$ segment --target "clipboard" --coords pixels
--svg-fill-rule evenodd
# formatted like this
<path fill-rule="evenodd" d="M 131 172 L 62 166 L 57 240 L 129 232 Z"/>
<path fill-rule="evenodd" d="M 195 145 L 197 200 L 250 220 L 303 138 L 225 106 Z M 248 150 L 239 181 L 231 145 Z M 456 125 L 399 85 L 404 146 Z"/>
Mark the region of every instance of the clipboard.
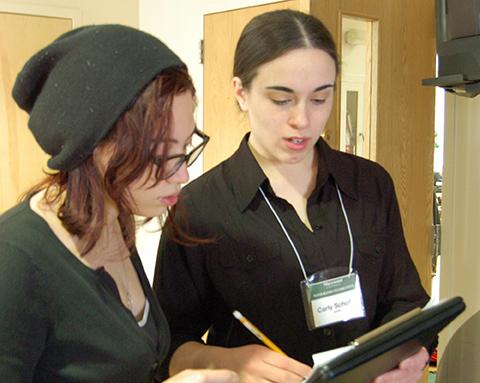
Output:
<path fill-rule="evenodd" d="M 337 356 L 321 364 L 315 366 L 311 374 L 303 383 L 369 383 L 376 377 L 395 368 L 403 360 L 416 353 L 423 346 L 428 347 L 433 341 L 438 333 L 465 309 L 465 303 L 461 297 L 454 297 L 422 309 L 417 308 L 369 332 L 352 342 L 353 347 Z"/>

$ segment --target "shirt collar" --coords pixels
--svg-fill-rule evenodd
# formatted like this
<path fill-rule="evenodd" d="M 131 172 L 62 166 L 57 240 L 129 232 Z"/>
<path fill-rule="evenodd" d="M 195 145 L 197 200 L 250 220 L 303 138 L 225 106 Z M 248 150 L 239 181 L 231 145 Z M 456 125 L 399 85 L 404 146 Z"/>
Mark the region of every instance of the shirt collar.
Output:
<path fill-rule="evenodd" d="M 342 192 L 354 199 L 358 199 L 358 195 L 356 186 L 358 183 L 358 168 L 353 158 L 358 158 L 331 148 L 324 139 L 320 137 L 316 145 L 320 156 L 324 158 L 328 174 L 333 178 Z"/>
<path fill-rule="evenodd" d="M 248 145 L 249 132 L 244 137 L 238 149 L 225 163 L 225 178 L 228 185 L 233 192 L 238 207 L 240 211 L 244 211 L 253 199 L 258 191 L 258 188 L 266 182 L 267 178 L 263 171 L 254 157 Z"/>
<path fill-rule="evenodd" d="M 259 187 L 268 182 L 268 180 L 252 153 L 248 145 L 249 132 L 244 137 L 238 149 L 225 163 L 225 179 L 233 194 L 240 211 L 244 211 L 251 202 L 257 193 Z M 357 194 L 355 186 L 357 179 L 354 163 L 348 157 L 348 155 L 332 149 L 329 146 L 321 137 L 316 145 L 320 155 L 325 159 L 328 174 L 332 176 L 342 192 L 352 198 L 357 199 Z"/>

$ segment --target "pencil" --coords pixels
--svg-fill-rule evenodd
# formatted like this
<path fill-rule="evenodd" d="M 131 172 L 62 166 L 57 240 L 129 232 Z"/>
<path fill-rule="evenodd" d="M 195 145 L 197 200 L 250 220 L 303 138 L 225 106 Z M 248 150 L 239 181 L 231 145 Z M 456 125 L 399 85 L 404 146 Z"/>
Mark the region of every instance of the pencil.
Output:
<path fill-rule="evenodd" d="M 239 311 L 235 310 L 233 313 L 234 317 L 240 321 L 248 330 L 260 340 L 268 347 L 272 350 L 284 355 L 287 355 L 276 345 L 263 333 L 245 317 Z"/>

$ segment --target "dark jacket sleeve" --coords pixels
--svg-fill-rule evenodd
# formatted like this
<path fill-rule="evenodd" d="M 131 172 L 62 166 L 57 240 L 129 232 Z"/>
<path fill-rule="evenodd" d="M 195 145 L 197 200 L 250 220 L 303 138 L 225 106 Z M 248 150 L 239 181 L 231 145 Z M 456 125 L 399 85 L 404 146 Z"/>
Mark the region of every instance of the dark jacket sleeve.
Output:
<path fill-rule="evenodd" d="M 4 241 L 0 241 L 0 374 L 1 380 L 9 383 L 26 382 L 32 382 L 36 365 L 42 353 L 47 335 L 47 324 L 45 302 L 43 296 L 41 273 L 25 253 Z"/>
<path fill-rule="evenodd" d="M 185 246 L 178 243 L 171 239 L 169 227 L 167 225 L 162 232 L 157 258 L 153 287 L 154 292 L 158 299 L 169 324 L 171 333 L 171 342 L 169 352 L 163 363 L 162 371 L 165 376 L 172 355 L 178 347 L 189 341 L 203 342 L 202 337 L 209 328 L 211 321 L 209 314 L 213 293 L 209 283 L 208 273 L 205 269 L 205 259 L 201 245 Z M 194 221 L 189 219 L 189 234 L 195 233 Z M 187 217 L 198 217 L 189 208 Z M 181 225 L 180 218 L 177 217 L 176 222 Z"/>
<path fill-rule="evenodd" d="M 377 312 L 377 319 L 379 325 L 389 321 L 410 310 L 416 307 L 422 307 L 427 303 L 430 298 L 422 286 L 418 273 L 409 252 L 404 235 L 399 208 L 392 180 L 387 174 L 386 186 L 383 194 L 386 200 L 387 216 L 387 231 L 386 247 L 387 251 L 385 256 L 383 272 L 384 276 L 380 278 L 380 283 Z"/>

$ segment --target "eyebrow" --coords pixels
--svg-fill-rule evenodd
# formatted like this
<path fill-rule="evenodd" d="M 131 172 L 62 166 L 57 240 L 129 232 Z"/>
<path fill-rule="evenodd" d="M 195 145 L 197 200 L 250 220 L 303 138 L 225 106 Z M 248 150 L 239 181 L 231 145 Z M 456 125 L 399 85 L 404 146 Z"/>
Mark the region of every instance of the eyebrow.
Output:
<path fill-rule="evenodd" d="M 282 86 L 268 86 L 264 88 L 268 90 L 275 90 L 290 93 L 294 93 L 294 90 L 290 88 Z M 329 88 L 334 88 L 334 84 L 325 84 L 314 89 L 313 93 Z"/>

